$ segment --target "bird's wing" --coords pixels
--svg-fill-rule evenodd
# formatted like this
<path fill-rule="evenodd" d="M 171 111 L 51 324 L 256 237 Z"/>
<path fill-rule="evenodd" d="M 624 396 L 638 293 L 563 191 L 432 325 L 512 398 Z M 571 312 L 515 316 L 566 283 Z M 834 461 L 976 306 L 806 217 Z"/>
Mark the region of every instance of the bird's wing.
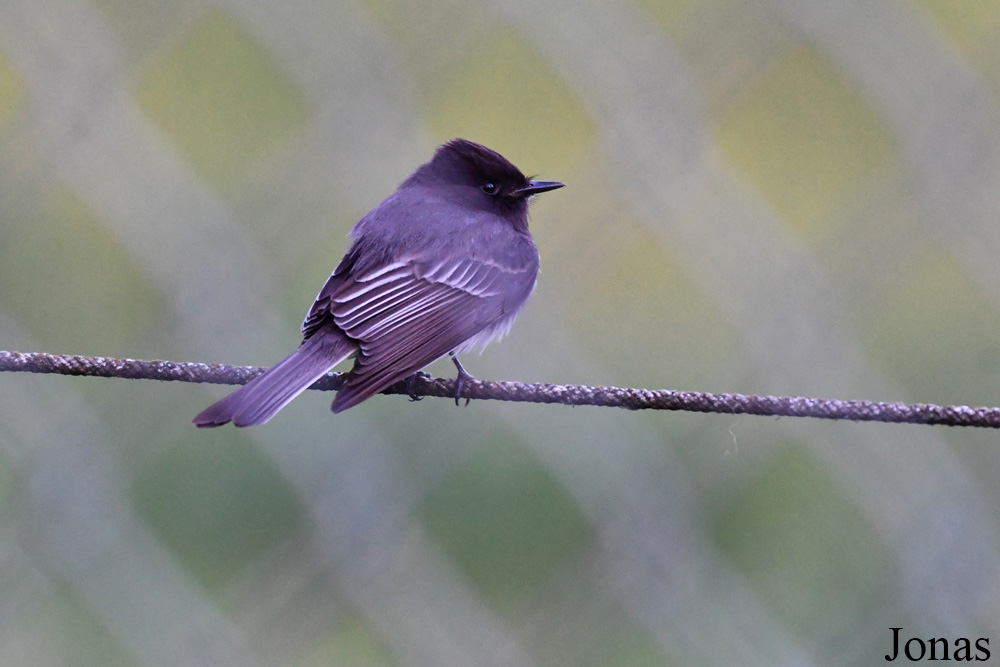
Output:
<path fill-rule="evenodd" d="M 329 296 L 328 312 L 337 326 L 360 345 L 355 366 L 347 383 L 339 391 L 333 409 L 338 412 L 352 406 L 446 354 L 483 330 L 502 321 L 518 309 L 531 291 L 537 270 L 537 260 L 527 255 L 518 260 L 501 263 L 478 259 L 439 260 L 402 260 L 391 262 L 343 280 Z"/>
<path fill-rule="evenodd" d="M 345 282 L 350 280 L 350 273 L 358 263 L 362 254 L 355 245 L 343 258 L 318 294 L 301 327 L 304 339 L 308 339 L 326 324 L 332 321 L 331 307 L 333 294 L 343 286 Z"/>

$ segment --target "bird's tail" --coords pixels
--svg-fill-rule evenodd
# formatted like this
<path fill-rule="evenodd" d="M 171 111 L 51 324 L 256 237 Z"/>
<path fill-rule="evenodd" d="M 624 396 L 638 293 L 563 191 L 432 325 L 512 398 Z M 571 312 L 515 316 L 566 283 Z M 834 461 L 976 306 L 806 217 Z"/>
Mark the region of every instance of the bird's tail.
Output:
<path fill-rule="evenodd" d="M 299 394 L 339 363 L 356 351 L 356 344 L 338 331 L 320 331 L 306 340 L 292 354 L 261 375 L 203 411 L 194 418 L 193 423 L 199 428 L 220 426 L 231 421 L 238 427 L 258 425 L 266 422 Z"/>

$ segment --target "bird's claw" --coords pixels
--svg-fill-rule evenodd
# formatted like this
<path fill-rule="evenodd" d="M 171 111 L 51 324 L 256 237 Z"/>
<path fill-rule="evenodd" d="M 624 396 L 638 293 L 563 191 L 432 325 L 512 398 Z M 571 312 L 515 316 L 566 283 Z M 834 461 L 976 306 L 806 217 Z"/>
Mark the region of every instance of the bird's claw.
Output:
<path fill-rule="evenodd" d="M 454 397 L 456 406 L 459 406 L 462 392 L 464 388 L 466 381 L 476 379 L 471 375 L 463 370 L 457 375 L 455 382 L 455 388 Z M 465 405 L 468 406 L 471 400 L 471 397 L 465 397 Z"/>
<path fill-rule="evenodd" d="M 449 355 L 455 366 L 458 372 L 458 376 L 456 378 L 454 395 L 456 406 L 459 406 L 459 401 L 466 381 L 475 379 L 474 376 L 466 371 L 454 352 L 450 352 Z M 468 406 L 472 398 L 466 397 L 466 401 L 465 405 Z"/>
<path fill-rule="evenodd" d="M 425 397 L 416 394 L 416 383 L 418 379 L 428 380 L 433 378 L 429 373 L 422 371 L 418 371 L 407 379 L 406 387 L 408 396 L 409 396 L 411 402 L 416 402 L 421 400 Z"/>

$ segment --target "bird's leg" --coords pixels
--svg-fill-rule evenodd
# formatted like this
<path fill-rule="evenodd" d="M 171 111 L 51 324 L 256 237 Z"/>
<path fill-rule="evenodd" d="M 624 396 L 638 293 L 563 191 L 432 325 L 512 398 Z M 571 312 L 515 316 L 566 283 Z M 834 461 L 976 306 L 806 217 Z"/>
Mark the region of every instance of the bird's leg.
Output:
<path fill-rule="evenodd" d="M 432 377 L 429 373 L 422 371 L 418 371 L 407 379 L 406 384 L 407 392 L 411 401 L 414 402 L 422 400 L 425 396 L 418 396 L 415 392 L 416 386 L 416 382 L 418 379 L 432 379 Z"/>
<path fill-rule="evenodd" d="M 471 374 L 466 371 L 454 352 L 449 352 L 450 357 L 454 363 L 458 371 L 458 375 L 456 379 L 455 388 L 455 401 L 457 407 L 464 384 L 468 380 L 476 379 Z M 471 399 L 467 397 L 465 405 L 468 406 Z"/>

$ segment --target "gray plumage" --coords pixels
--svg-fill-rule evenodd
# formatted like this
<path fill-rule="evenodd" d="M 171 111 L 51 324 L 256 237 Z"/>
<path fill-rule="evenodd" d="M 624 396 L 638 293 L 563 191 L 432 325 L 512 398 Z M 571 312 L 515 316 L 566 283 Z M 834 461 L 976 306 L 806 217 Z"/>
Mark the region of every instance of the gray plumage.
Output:
<path fill-rule="evenodd" d="M 303 343 L 294 353 L 257 378 L 199 414 L 193 421 L 198 427 L 218 426 L 231 421 L 238 427 L 264 423 L 301 392 L 347 357 L 355 355 L 354 365 L 332 404 L 334 413 L 346 410 L 447 354 L 484 346 L 491 340 L 506 333 L 535 286 L 540 257 L 528 230 L 528 200 L 532 195 L 561 187 L 562 183 L 531 181 L 497 152 L 459 138 L 444 145 L 391 195 L 356 224 L 351 232 L 352 246 L 318 295 L 303 324 Z"/>

